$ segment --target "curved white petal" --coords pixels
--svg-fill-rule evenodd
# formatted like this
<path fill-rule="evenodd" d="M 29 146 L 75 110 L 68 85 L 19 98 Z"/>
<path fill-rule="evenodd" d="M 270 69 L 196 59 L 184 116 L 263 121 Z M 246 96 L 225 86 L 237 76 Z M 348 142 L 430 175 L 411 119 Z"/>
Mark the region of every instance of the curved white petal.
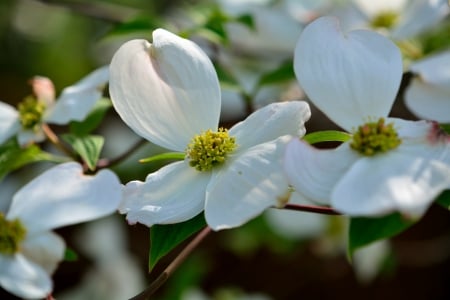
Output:
<path fill-rule="evenodd" d="M 104 66 L 94 71 L 72 86 L 65 88 L 53 106 L 49 107 L 44 118 L 45 121 L 49 123 L 60 124 L 67 124 L 71 121 L 81 121 L 85 119 L 97 101 L 101 98 L 104 88 L 108 82 L 109 76 L 109 66 Z"/>
<path fill-rule="evenodd" d="M 392 151 L 387 154 L 358 160 L 342 178 L 332 192 L 332 205 L 337 210 L 350 215 L 365 216 L 379 215 L 397 211 L 414 216 L 421 216 L 439 194 L 450 186 L 450 165 L 426 156 L 428 148 L 424 147 L 422 156 L 412 155 L 403 151 Z"/>
<path fill-rule="evenodd" d="M 4 143 L 8 139 L 17 133 L 20 128 L 19 118 L 17 110 L 12 106 L 4 102 L 0 102 L 0 144 Z"/>
<path fill-rule="evenodd" d="M 250 147 L 273 140 L 281 136 L 290 135 L 302 137 L 306 131 L 304 123 L 309 120 L 311 113 L 309 106 L 305 101 L 291 101 L 287 102 L 273 103 L 255 111 L 243 121 L 236 124 L 229 130 L 229 134 L 235 137 L 240 151 L 244 151 Z"/>
<path fill-rule="evenodd" d="M 136 181 L 128 182 L 124 189 L 124 200 L 120 208 L 120 213 L 126 213 L 128 222 L 132 224 L 138 222 L 146 225 L 150 227 L 155 224 L 167 224 L 183 222 L 192 218 L 201 212 L 204 208 L 205 194 L 206 187 L 211 177 L 211 172 L 200 172 L 189 166 L 186 162 L 182 161 L 167 165 L 156 172 L 148 175 L 145 182 Z"/>
<path fill-rule="evenodd" d="M 446 90 L 450 93 L 450 71 L 448 67 L 450 64 L 450 51 L 446 51 L 438 54 L 427 57 L 411 65 L 410 68 L 411 71 L 419 76 L 420 80 L 424 82 L 441 88 Z"/>
<path fill-rule="evenodd" d="M 406 8 L 401 14 L 401 18 L 399 24 L 393 29 L 391 34 L 394 39 L 406 39 L 423 32 L 436 24 L 447 16 L 450 10 L 449 5 L 447 0 L 418 0 L 414 1 L 410 1 Z M 371 2 L 377 2 L 376 0 Z"/>
<path fill-rule="evenodd" d="M 20 128 L 18 131 L 17 136 L 18 143 L 22 146 L 26 146 L 30 143 L 34 142 L 36 143 L 44 141 L 46 137 L 42 129 L 38 127 L 36 131 L 27 129 Z"/>
<path fill-rule="evenodd" d="M 349 131 L 363 122 L 368 116 L 377 117 L 384 117 L 388 115 L 396 95 L 402 76 L 402 61 L 400 51 L 390 40 L 377 33 L 365 30 L 357 30 L 344 33 L 340 29 L 338 19 L 331 17 L 323 17 L 318 19 L 305 28 L 299 40 L 295 51 L 294 62 L 294 69 L 300 84 L 313 103 L 337 124 Z"/>
<path fill-rule="evenodd" d="M 450 90 L 443 89 L 437 86 L 434 86 L 426 83 L 415 77 L 411 82 L 406 91 L 404 96 L 406 107 L 419 118 L 433 120 L 444 123 L 450 123 Z"/>
<path fill-rule="evenodd" d="M 266 208 L 283 204 L 287 201 L 288 193 L 288 183 L 282 168 L 282 157 L 284 153 L 286 144 L 290 138 L 289 136 L 284 136 L 273 141 L 255 146 L 242 153 L 237 157 L 233 159 L 214 174 L 208 187 L 206 193 L 205 216 L 207 222 L 210 227 L 215 230 L 220 230 L 239 226 L 262 213 Z"/>
<path fill-rule="evenodd" d="M 381 13 L 388 12 L 394 12 L 401 13 L 406 6 L 408 0 L 375 0 L 377 1 L 369 0 L 354 0 L 355 4 L 367 15 L 371 18 L 376 16 Z"/>
<path fill-rule="evenodd" d="M 0 255 L 0 286 L 9 292 L 19 297 L 26 299 L 41 299 L 46 297 L 52 291 L 53 285 L 50 277 L 41 267 L 26 259 L 21 253 L 11 256 Z"/>
<path fill-rule="evenodd" d="M 337 148 L 332 150 L 325 150 L 315 149 L 307 143 L 297 139 L 293 139 L 287 146 L 284 162 L 284 168 L 289 180 L 296 190 L 309 199 L 322 204 L 330 204 L 330 197 L 333 188 L 342 176 L 358 158 L 358 155 L 351 150 L 348 144 L 343 144 Z"/>
<path fill-rule="evenodd" d="M 153 31 L 153 45 L 144 40 L 133 40 L 126 43 L 117 51 L 112 60 L 110 68 L 110 93 L 114 107 L 125 123 L 141 136 L 159 145 L 172 150 L 183 151 L 191 139 L 197 134 L 208 129 L 216 130 L 218 125 L 221 104 L 219 83 L 214 67 L 205 53 L 194 43 L 161 29 Z"/>
<path fill-rule="evenodd" d="M 68 162 L 56 166 L 48 170 L 30 182 L 16 193 L 7 216 L 8 219 L 20 218 L 26 227 L 29 234 L 36 232 L 48 230 L 59 227 L 87 221 L 102 217 L 112 213 L 117 209 L 121 200 L 121 186 L 117 177 L 112 171 L 104 169 L 93 176 L 83 175 L 81 165 L 74 162 Z"/>
<path fill-rule="evenodd" d="M 50 231 L 46 232 L 28 235 L 21 245 L 21 253 L 28 259 L 32 261 L 40 266 L 45 269 L 48 274 L 52 274 L 56 269 L 60 261 L 62 261 L 64 257 L 65 249 L 65 243 L 63 239 L 58 235 Z"/>

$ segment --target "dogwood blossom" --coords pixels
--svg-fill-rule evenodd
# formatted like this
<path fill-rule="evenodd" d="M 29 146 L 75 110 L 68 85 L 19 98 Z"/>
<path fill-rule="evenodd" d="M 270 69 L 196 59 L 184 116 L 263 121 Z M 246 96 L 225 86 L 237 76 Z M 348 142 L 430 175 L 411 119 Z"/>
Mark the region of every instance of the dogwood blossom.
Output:
<path fill-rule="evenodd" d="M 74 162 L 68 162 L 51 168 L 30 182 L 15 193 L 8 211 L 4 214 L 0 212 L 0 285 L 9 292 L 25 299 L 45 298 L 53 289 L 50 276 L 64 256 L 65 244 L 62 238 L 50 230 L 56 228 L 95 219 L 113 213 L 117 208 L 121 199 L 121 185 L 115 174 L 108 170 L 102 170 L 94 176 L 85 176 L 82 172 L 82 166 Z"/>
<path fill-rule="evenodd" d="M 218 127 L 221 103 L 219 82 L 214 67 L 206 55 L 196 44 L 162 29 L 153 31 L 153 44 L 143 40 L 133 40 L 123 44 L 113 57 L 110 67 L 110 93 L 114 107 L 123 120 L 139 135 L 156 144 L 171 150 L 185 153 L 185 160 L 172 163 L 147 176 L 145 182 L 137 181 L 129 182 L 124 188 L 124 200 L 119 211 L 127 214 L 127 220 L 131 223 L 139 222 L 147 225 L 175 223 L 190 219 L 204 210 L 207 223 L 216 230 L 238 226 L 259 214 L 269 206 L 284 203 L 289 186 L 282 170 L 282 157 L 289 135 L 301 136 L 305 133 L 304 122 L 311 116 L 307 102 L 296 101 L 272 104 L 261 109 L 228 130 Z"/>
<path fill-rule="evenodd" d="M 294 58 L 294 68 L 299 82 L 313 103 L 338 125 L 353 134 L 353 138 L 335 149 L 319 150 L 302 141 L 295 139 L 287 146 L 285 168 L 291 183 L 304 195 L 313 200 L 332 205 L 335 209 L 350 215 L 376 215 L 397 211 L 410 215 L 421 215 L 437 196 L 450 185 L 450 138 L 440 130 L 437 123 L 425 121 L 410 121 L 387 117 L 396 96 L 402 75 L 402 60 L 398 48 L 386 38 L 374 32 L 363 30 L 357 30 L 344 33 L 340 29 L 338 19 L 331 17 L 323 17 L 310 24 L 299 39 Z"/>
<path fill-rule="evenodd" d="M 104 66 L 96 70 L 75 84 L 64 89 L 56 102 L 55 99 L 55 90 L 52 81 L 46 77 L 36 76 L 30 82 L 32 86 L 34 95 L 26 98 L 19 104 L 17 109 L 6 103 L 0 101 L 0 144 L 17 134 L 19 144 L 24 145 L 32 141 L 39 142 L 44 140 L 45 136 L 41 126 L 44 123 L 63 125 L 67 124 L 71 121 L 81 121 L 85 118 L 92 108 L 97 100 L 101 98 L 102 91 L 108 80 L 108 66 Z"/>
<path fill-rule="evenodd" d="M 449 70 L 450 60 L 450 51 L 445 51 L 423 59 L 412 64 L 410 67 L 411 72 L 415 75 L 408 86 L 405 92 L 405 104 L 415 115 L 421 118 L 433 120 L 445 123 L 450 123 L 450 74 Z"/>

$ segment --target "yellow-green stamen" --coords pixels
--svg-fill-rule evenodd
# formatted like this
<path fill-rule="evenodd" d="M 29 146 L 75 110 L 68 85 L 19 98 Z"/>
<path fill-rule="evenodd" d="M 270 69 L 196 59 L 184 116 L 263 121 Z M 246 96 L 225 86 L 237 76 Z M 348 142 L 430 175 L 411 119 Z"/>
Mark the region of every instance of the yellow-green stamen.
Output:
<path fill-rule="evenodd" d="M 357 131 L 353 135 L 350 145 L 351 148 L 366 156 L 372 156 L 378 153 L 382 153 L 396 148 L 401 144 L 401 140 L 398 136 L 393 123 L 385 124 L 384 118 L 380 118 L 377 122 L 369 122 L 363 125 L 359 126 Z"/>
<path fill-rule="evenodd" d="M 18 104 L 19 117 L 21 124 L 24 129 L 33 130 L 37 130 L 38 127 L 42 120 L 42 117 L 45 111 L 45 104 L 41 101 L 35 98 L 30 96 L 30 97 L 25 98 L 22 102 Z"/>
<path fill-rule="evenodd" d="M 19 251 L 20 244 L 25 238 L 26 234 L 26 230 L 22 223 L 17 219 L 11 220 L 7 220 L 4 215 L 0 212 L 0 254 L 11 255 Z"/>
<path fill-rule="evenodd" d="M 227 129 L 219 128 L 218 132 L 213 132 L 212 130 L 208 130 L 193 138 L 187 147 L 186 152 L 186 157 L 189 161 L 190 166 L 194 167 L 199 171 L 210 171 L 212 168 L 225 162 L 227 155 L 235 150 L 236 147 L 235 138 L 229 136 Z"/>
<path fill-rule="evenodd" d="M 373 28 L 383 28 L 390 29 L 394 27 L 398 21 L 398 17 L 399 17 L 398 13 L 397 13 L 393 11 L 385 11 L 380 13 L 373 17 L 369 25 Z"/>

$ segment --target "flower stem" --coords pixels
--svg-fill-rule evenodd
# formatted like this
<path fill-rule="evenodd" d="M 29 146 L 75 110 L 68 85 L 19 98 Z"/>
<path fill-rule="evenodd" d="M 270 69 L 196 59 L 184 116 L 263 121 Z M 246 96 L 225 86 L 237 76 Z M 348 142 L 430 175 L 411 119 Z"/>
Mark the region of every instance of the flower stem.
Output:
<path fill-rule="evenodd" d="M 279 209 L 283 209 L 308 212 L 329 215 L 343 215 L 329 207 L 318 206 L 310 205 L 289 204 L 287 204 L 283 207 Z"/>
<path fill-rule="evenodd" d="M 128 300 L 145 300 L 150 299 L 150 296 L 159 289 L 174 272 L 185 260 L 189 255 L 198 245 L 211 231 L 210 227 L 206 227 L 194 238 L 191 241 L 180 253 L 166 268 L 146 289 L 139 294 Z"/>
<path fill-rule="evenodd" d="M 68 148 L 65 144 L 61 143 L 60 139 L 58 137 L 53 131 L 47 124 L 42 124 L 41 127 L 44 133 L 52 144 L 62 152 L 69 156 L 69 157 L 76 158 L 76 157 L 70 148 Z"/>

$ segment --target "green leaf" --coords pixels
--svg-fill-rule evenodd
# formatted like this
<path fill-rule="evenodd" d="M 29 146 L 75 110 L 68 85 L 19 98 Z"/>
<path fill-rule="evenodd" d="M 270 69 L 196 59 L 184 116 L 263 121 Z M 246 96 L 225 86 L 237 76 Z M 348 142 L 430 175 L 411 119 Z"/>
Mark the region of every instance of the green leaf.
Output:
<path fill-rule="evenodd" d="M 107 36 L 114 36 L 119 35 L 134 34 L 138 32 L 148 32 L 150 33 L 157 28 L 161 27 L 160 22 L 154 17 L 140 15 L 130 20 L 123 23 L 119 24 L 110 30 L 107 34 Z"/>
<path fill-rule="evenodd" d="M 156 161 L 161 160 L 182 160 L 184 159 L 186 154 L 181 152 L 165 152 L 167 153 L 163 153 L 152 156 L 147 158 L 141 159 L 138 161 L 141 163 L 147 163 Z"/>
<path fill-rule="evenodd" d="M 379 218 L 365 218 L 361 217 L 355 218 L 351 218 L 349 231 L 348 252 L 348 256 L 351 258 L 356 250 L 378 240 L 390 238 L 402 232 L 415 223 L 415 221 L 406 219 L 399 213 L 395 213 Z"/>
<path fill-rule="evenodd" d="M 450 190 L 447 190 L 441 193 L 441 194 L 436 200 L 437 203 L 447 209 L 450 210 Z"/>
<path fill-rule="evenodd" d="M 83 122 L 74 121 L 70 123 L 70 132 L 76 135 L 87 135 L 99 126 L 108 110 L 112 105 L 111 101 L 106 98 L 99 99 L 94 106 L 92 110 Z"/>
<path fill-rule="evenodd" d="M 340 142 L 344 142 L 348 141 L 351 137 L 351 134 L 345 132 L 332 130 L 328 130 L 324 131 L 319 131 L 310 133 L 304 136 L 303 139 L 304 140 L 310 144 L 313 144 L 321 142 L 334 142 L 332 141 Z"/>
<path fill-rule="evenodd" d="M 34 144 L 28 146 L 24 148 L 20 147 L 15 138 L 13 138 L 6 142 L 0 146 L 0 180 L 2 180 L 7 174 L 28 164 L 41 161 L 63 162 L 69 160 L 64 157 L 56 156 L 52 154 L 41 150 L 40 147 Z"/>
<path fill-rule="evenodd" d="M 254 20 L 252 15 L 248 14 L 243 14 L 233 19 L 233 20 L 246 26 L 250 29 L 254 30 L 255 29 L 255 25 Z"/>
<path fill-rule="evenodd" d="M 73 262 L 78 260 L 78 255 L 73 249 L 67 248 L 66 249 L 64 255 L 64 261 Z"/>
<path fill-rule="evenodd" d="M 295 78 L 295 75 L 293 67 L 293 63 L 291 60 L 287 60 L 289 61 L 284 62 L 277 68 L 276 69 L 262 75 L 259 80 L 258 85 L 259 86 L 281 83 Z"/>
<path fill-rule="evenodd" d="M 160 259 L 182 242 L 198 231 L 206 226 L 206 222 L 202 213 L 195 217 L 182 223 L 163 225 L 155 225 L 150 228 L 150 242 L 151 243 L 149 256 L 149 271 L 153 268 Z"/>
<path fill-rule="evenodd" d="M 73 147 L 73 148 L 80 156 L 87 165 L 90 170 L 95 170 L 104 142 L 104 138 L 102 136 L 94 135 L 84 135 L 80 136 L 71 134 L 62 135 L 63 139 Z"/>

